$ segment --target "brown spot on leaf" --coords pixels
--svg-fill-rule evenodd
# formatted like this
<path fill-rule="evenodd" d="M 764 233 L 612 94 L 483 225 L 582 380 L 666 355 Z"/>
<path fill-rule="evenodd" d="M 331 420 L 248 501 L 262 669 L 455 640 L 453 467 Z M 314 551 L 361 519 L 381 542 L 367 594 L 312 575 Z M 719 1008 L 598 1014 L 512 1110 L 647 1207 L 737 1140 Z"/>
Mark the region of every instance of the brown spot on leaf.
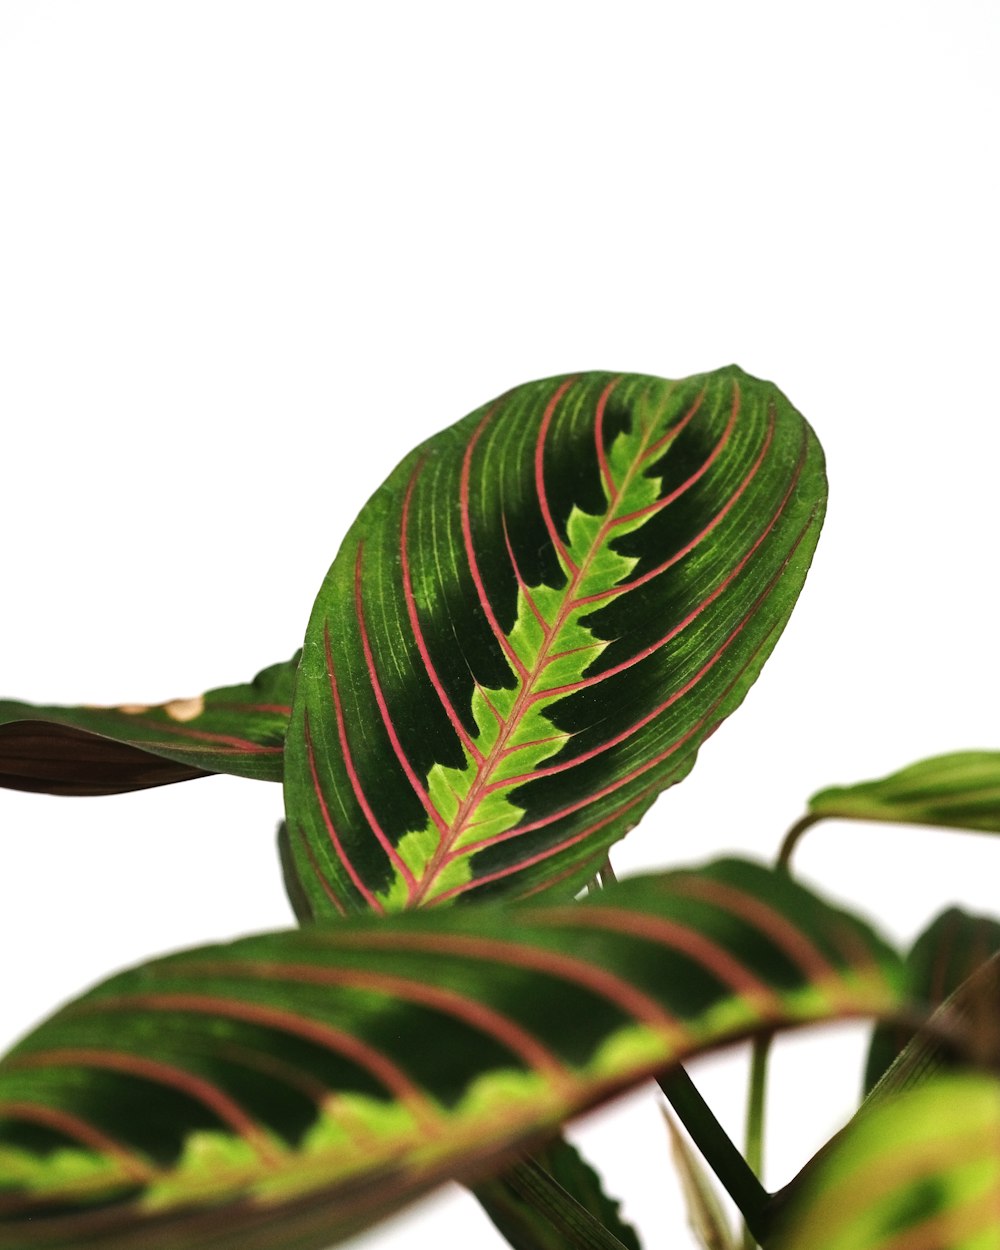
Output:
<path fill-rule="evenodd" d="M 185 722 L 195 719 L 203 713 L 205 708 L 204 697 L 200 695 L 192 698 L 179 699 L 166 703 L 163 709 L 169 717 L 180 722 Z"/>

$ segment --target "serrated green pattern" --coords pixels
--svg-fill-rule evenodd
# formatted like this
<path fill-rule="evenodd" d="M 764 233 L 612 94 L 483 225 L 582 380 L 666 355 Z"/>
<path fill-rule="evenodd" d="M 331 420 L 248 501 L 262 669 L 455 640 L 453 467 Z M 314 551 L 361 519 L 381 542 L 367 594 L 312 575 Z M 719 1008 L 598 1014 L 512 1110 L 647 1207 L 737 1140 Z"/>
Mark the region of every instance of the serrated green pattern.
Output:
<path fill-rule="evenodd" d="M 701 743 L 741 701 L 785 624 L 806 573 L 822 520 L 826 488 L 820 449 L 808 426 L 776 388 L 732 368 L 675 382 L 645 376 L 590 373 L 522 385 L 425 443 L 404 460 L 361 512 L 323 584 L 308 629 L 289 736 L 285 786 L 289 844 L 315 915 L 407 907 L 578 887 L 662 790 L 689 772 Z"/>
<path fill-rule="evenodd" d="M 688 1055 L 759 1029 L 895 1008 L 901 1000 L 901 972 L 894 955 L 868 928 L 775 871 L 728 859 L 705 868 L 628 881 L 581 905 L 431 910 L 384 918 L 369 916 L 185 952 L 114 977 L 44 1023 L 0 1063 L 0 1250 L 319 1250 L 449 1177 L 474 1181 L 554 1130 L 563 1120 Z"/>

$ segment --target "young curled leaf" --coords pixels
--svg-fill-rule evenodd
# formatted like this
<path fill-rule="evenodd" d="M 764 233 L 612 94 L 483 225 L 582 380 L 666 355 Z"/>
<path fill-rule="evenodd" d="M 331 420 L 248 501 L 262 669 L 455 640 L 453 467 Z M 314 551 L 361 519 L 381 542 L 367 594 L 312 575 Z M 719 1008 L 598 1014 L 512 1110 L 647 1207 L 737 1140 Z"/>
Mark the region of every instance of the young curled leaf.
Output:
<path fill-rule="evenodd" d="M 639 375 L 587 373 L 521 385 L 423 444 L 399 465 L 353 525 L 320 591 L 307 632 L 289 735 L 285 787 L 289 841 L 313 914 L 376 911 L 560 889 L 567 897 L 583 884 L 663 789 L 687 775 L 703 742 L 744 697 L 785 625 L 811 560 L 826 503 L 822 452 L 807 424 L 778 389 L 733 367 L 675 382 Z"/>
<path fill-rule="evenodd" d="M 774 870 L 726 859 L 702 869 L 631 879 L 583 903 L 419 910 L 384 918 L 369 915 L 183 952 L 117 975 L 52 1016 L 0 1061 L 0 1250 L 321 1250 L 449 1178 L 475 1183 L 545 1142 L 563 1121 L 691 1055 L 756 1031 L 899 1007 L 903 997 L 899 961 L 869 928 Z"/>
<path fill-rule="evenodd" d="M 0 700 L 0 786 L 36 792 L 75 795 L 99 795 L 126 792 L 217 773 L 276 781 L 282 779 L 284 738 L 289 720 L 298 653 L 290 661 L 267 667 L 249 683 L 215 689 L 201 695 L 151 706 L 136 704 L 113 707 L 80 706 L 76 707 L 46 706 Z"/>

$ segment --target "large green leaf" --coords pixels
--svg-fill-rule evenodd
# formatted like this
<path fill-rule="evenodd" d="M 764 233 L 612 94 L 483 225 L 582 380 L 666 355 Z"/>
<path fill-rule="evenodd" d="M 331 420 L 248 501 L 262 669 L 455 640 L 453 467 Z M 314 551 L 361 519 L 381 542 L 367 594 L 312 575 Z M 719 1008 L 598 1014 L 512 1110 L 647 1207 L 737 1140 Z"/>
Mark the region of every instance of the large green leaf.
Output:
<path fill-rule="evenodd" d="M 988 1075 L 968 1074 L 939 1077 L 882 1104 L 852 1123 L 779 1198 L 787 1206 L 774 1239 L 768 1241 L 768 1250 L 939 1250 L 995 1250 L 1000 1241 L 1000 1082 Z"/>
<path fill-rule="evenodd" d="M 195 698 L 176 699 L 156 706 L 82 707 L 40 706 L 14 701 L 0 701 L 0 786 L 38 792 L 80 795 L 120 793 L 220 772 L 280 782 L 283 769 L 283 746 L 291 708 L 292 692 L 299 655 L 265 669 L 249 683 L 215 689 Z"/>
<path fill-rule="evenodd" d="M 971 915 L 957 908 L 950 908 L 935 919 L 916 941 L 906 960 L 911 991 L 915 996 L 932 1007 L 938 1007 L 992 956 L 1000 950 L 1000 923 L 991 917 Z M 878 1025 L 874 1031 L 867 1062 L 864 1089 L 869 1093 L 913 1037 L 914 1031 L 901 1022 Z"/>
<path fill-rule="evenodd" d="M 933 825 L 1000 834 L 1000 751 L 965 751 L 926 759 L 883 778 L 843 787 L 831 787 L 813 795 L 808 806 L 809 813 L 817 818 L 848 818 Z"/>
<path fill-rule="evenodd" d="M 488 404 L 410 453 L 363 509 L 324 582 L 309 625 L 289 733 L 285 785 L 289 836 L 302 883 L 316 915 L 512 894 L 526 896 L 557 884 L 568 896 L 586 879 L 662 790 L 689 772 L 701 743 L 741 701 L 781 632 L 801 587 L 817 539 L 826 497 L 822 454 L 811 430 L 778 389 L 733 367 L 673 383 L 646 376 L 591 373 L 527 384 Z"/>
<path fill-rule="evenodd" d="M 0 1064 L 0 1250 L 202 1250 L 315 1250 L 365 1225 L 448 1177 L 475 1181 L 538 1144 L 566 1118 L 694 1053 L 764 1028 L 897 1008 L 902 998 L 902 969 L 894 954 L 863 923 L 831 907 L 780 872 L 728 859 L 707 867 L 628 881 L 582 903 L 556 906 L 498 904 L 360 917 L 183 953 L 116 976 L 43 1023 Z"/>

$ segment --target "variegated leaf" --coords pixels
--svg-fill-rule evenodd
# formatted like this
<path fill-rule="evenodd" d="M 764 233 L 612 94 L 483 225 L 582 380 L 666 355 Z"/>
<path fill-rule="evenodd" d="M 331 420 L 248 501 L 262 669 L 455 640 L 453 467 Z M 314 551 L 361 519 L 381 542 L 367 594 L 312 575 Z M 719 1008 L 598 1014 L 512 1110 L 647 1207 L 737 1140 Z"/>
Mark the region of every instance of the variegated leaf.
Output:
<path fill-rule="evenodd" d="M 879 1105 L 853 1122 L 776 1200 L 784 1208 L 768 1250 L 940 1250 L 994 1250 L 1000 1242 L 1000 1081 L 978 1073 L 938 1077 Z"/>
<path fill-rule="evenodd" d="M 370 915 L 178 954 L 118 975 L 56 1014 L 0 1061 L 0 1250 L 320 1250 L 449 1177 L 476 1181 L 539 1143 L 565 1119 L 688 1056 L 758 1030 L 898 1007 L 902 997 L 901 967 L 892 952 L 866 926 L 775 871 L 728 859 L 705 868 L 628 881 L 582 903 L 557 906 L 485 904 L 477 908 L 417 911 L 386 918 Z"/>
<path fill-rule="evenodd" d="M 733 367 L 675 383 L 645 376 L 590 373 L 521 385 L 425 443 L 404 460 L 367 504 L 323 583 L 308 629 L 289 736 L 285 786 L 290 843 L 314 914 L 379 910 L 507 894 L 524 896 L 556 886 L 570 895 L 662 790 L 689 772 L 701 743 L 743 699 L 788 618 L 812 556 L 825 504 L 824 462 L 814 435 L 781 392 Z"/>
<path fill-rule="evenodd" d="M 299 655 L 265 669 L 249 683 L 215 689 L 197 697 L 176 699 L 154 706 L 136 704 L 113 707 L 38 706 L 14 701 L 0 701 L 0 786 L 38 792 L 79 795 L 119 793 L 219 773 L 276 781 L 282 778 L 284 740 L 290 714 L 293 687 Z"/>
<path fill-rule="evenodd" d="M 846 818 L 919 824 L 1000 833 L 1000 751 L 966 751 L 928 758 L 878 780 L 825 789 L 811 798 L 808 811 L 816 818 Z"/>

